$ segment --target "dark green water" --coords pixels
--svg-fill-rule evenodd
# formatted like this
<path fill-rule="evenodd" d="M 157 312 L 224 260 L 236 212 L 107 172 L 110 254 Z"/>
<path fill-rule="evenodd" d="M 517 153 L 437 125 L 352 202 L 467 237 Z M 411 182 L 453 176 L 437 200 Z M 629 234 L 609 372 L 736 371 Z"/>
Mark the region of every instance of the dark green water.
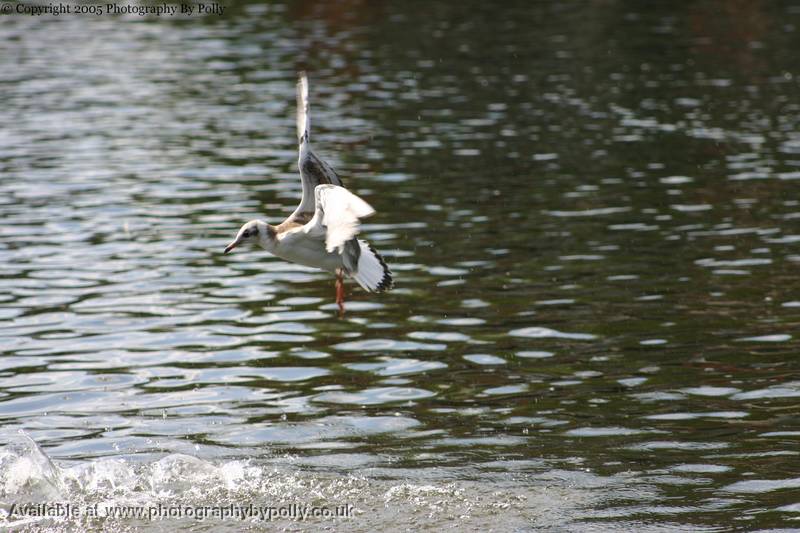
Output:
<path fill-rule="evenodd" d="M 800 527 L 800 366 L 798 355 L 800 236 L 800 7 L 792 2 L 601 2 L 350 3 L 237 3 L 219 17 L 1 16 L 0 29 L 0 501 L 6 512 L 13 502 L 73 501 L 82 504 L 353 504 L 359 513 L 352 519 L 283 526 L 359 530 L 459 528 L 463 530 L 750 530 Z M 363 234 L 382 252 L 396 273 L 396 291 L 371 296 L 351 285 L 348 315 L 337 320 L 331 276 L 274 259 L 263 252 L 221 253 L 243 221 L 258 217 L 277 224 L 296 207 L 299 191 L 294 140 L 294 82 L 303 68 L 310 73 L 314 146 L 377 211 Z M 90 521 L 83 526 L 238 529 L 242 521 Z M 0 511 L 0 522 L 22 529 L 69 529 L 71 522 L 27 520 Z"/>

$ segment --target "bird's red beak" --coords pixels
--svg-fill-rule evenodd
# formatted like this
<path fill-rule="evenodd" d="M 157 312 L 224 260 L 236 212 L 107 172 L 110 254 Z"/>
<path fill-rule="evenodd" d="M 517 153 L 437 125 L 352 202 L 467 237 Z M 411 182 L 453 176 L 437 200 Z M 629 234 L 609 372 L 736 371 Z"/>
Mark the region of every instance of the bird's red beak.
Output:
<path fill-rule="evenodd" d="M 224 250 L 224 254 L 227 254 L 235 248 L 240 244 L 240 240 L 238 239 L 229 244 Z"/>

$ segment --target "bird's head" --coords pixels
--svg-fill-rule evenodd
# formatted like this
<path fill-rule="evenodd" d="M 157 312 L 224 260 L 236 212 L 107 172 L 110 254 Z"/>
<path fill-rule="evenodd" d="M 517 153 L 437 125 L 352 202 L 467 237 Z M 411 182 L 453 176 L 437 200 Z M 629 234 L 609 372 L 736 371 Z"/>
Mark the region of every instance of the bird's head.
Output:
<path fill-rule="evenodd" d="M 260 220 L 253 220 L 244 224 L 239 230 L 235 239 L 225 248 L 224 253 L 227 254 L 237 247 L 248 244 L 252 245 L 259 244 L 265 248 L 269 248 L 269 245 L 274 238 L 274 229 L 265 222 Z"/>

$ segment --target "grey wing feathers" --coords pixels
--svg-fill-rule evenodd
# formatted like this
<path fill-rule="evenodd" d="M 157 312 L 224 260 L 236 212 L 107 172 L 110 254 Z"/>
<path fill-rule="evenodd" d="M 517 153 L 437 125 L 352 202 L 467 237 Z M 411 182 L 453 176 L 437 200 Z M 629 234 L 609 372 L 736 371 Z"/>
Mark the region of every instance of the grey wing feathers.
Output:
<path fill-rule="evenodd" d="M 308 82 L 305 73 L 301 73 L 297 86 L 297 124 L 299 147 L 298 167 L 300 172 L 303 195 L 300 205 L 294 213 L 313 212 L 315 208 L 314 190 L 318 185 L 325 184 L 342 186 L 343 184 L 336 172 L 324 161 L 313 152 L 310 146 L 310 122 L 308 92 Z"/>
<path fill-rule="evenodd" d="M 310 128 L 308 108 L 308 82 L 305 72 L 301 72 L 297 85 L 297 128 L 298 142 L 307 142 L 309 139 Z"/>

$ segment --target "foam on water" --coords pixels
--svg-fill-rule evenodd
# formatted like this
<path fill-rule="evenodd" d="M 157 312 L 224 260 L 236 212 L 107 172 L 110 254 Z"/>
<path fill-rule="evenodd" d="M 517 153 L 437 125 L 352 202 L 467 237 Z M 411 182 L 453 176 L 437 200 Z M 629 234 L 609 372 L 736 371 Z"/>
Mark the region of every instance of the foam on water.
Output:
<path fill-rule="evenodd" d="M 506 479 L 489 479 L 485 482 L 448 479 L 450 475 L 414 482 L 405 481 L 402 470 L 394 480 L 379 471 L 340 475 L 293 467 L 291 457 L 277 462 L 270 460 L 208 460 L 185 454 L 129 456 L 54 463 L 30 437 L 21 432 L 12 442 L 0 449 L 0 526 L 19 531 L 71 531 L 101 526 L 106 529 L 125 530 L 153 524 L 173 530 L 194 530 L 200 521 L 215 529 L 238 530 L 244 524 L 251 526 L 264 523 L 266 508 L 302 509 L 307 505 L 335 510 L 339 506 L 348 506 L 349 516 L 335 517 L 292 516 L 272 519 L 269 527 L 323 527 L 330 526 L 355 531 L 372 531 L 389 523 L 404 523 L 431 528 L 449 524 L 465 529 L 483 529 L 502 524 L 504 529 L 518 529 L 534 522 L 534 510 L 544 504 L 546 521 L 563 520 L 569 513 L 558 513 L 566 501 L 571 507 L 584 498 L 577 489 L 573 494 L 574 502 L 564 498 L 569 482 L 554 491 L 538 489 Z M 19 510 L 26 504 L 47 504 L 52 508 L 58 503 L 78 509 L 77 516 L 31 516 Z M 223 518 L 210 514 L 213 507 L 227 508 L 231 506 L 246 509 L 236 516 Z M 122 509 L 139 509 L 144 516 L 108 516 Z M 98 509 L 99 517 L 89 516 L 89 507 Z"/>

